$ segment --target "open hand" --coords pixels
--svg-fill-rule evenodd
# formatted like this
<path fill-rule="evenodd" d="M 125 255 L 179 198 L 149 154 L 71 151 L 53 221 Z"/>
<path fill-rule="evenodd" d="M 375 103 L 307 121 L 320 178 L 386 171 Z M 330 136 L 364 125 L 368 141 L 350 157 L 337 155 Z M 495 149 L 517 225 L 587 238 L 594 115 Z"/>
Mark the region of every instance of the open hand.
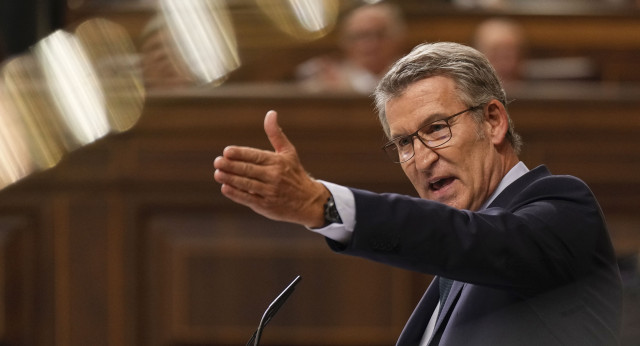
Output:
<path fill-rule="evenodd" d="M 276 111 L 268 111 L 264 121 L 265 132 L 275 151 L 262 150 L 248 147 L 230 146 L 224 149 L 222 156 L 215 158 L 213 165 L 215 169 L 214 178 L 218 183 L 222 184 L 221 191 L 225 196 L 235 202 L 249 207 L 257 213 L 274 220 L 297 223 L 309 227 L 320 227 L 324 224 L 323 206 L 329 196 L 328 190 L 320 183 L 316 181 L 308 175 L 301 164 L 295 148 L 278 125 Z"/>

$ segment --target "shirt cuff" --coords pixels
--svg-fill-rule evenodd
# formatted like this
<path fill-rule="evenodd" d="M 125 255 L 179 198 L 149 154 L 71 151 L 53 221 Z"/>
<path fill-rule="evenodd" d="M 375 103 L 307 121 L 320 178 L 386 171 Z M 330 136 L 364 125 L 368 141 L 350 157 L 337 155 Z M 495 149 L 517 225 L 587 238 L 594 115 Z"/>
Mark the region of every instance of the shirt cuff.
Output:
<path fill-rule="evenodd" d="M 322 228 L 308 228 L 312 231 L 320 234 L 326 237 L 346 245 L 351 239 L 355 223 L 355 199 L 351 190 L 343 186 L 320 180 L 317 180 L 321 183 L 328 189 L 334 198 L 335 204 L 341 219 L 342 219 L 342 223 L 334 223 Z"/>

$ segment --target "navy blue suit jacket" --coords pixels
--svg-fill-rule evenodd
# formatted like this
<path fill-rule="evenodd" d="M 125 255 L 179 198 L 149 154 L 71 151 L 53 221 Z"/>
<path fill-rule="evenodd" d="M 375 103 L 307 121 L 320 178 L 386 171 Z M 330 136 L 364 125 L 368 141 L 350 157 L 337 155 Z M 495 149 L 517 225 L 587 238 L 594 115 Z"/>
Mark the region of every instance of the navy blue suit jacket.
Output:
<path fill-rule="evenodd" d="M 429 345 L 617 345 L 621 315 L 621 283 L 614 253 L 601 209 L 587 185 L 572 176 L 553 176 L 543 165 L 514 181 L 483 211 L 474 212 L 452 208 L 436 202 L 394 194 L 379 194 L 353 189 L 356 204 L 356 223 L 352 239 L 347 245 L 327 240 L 334 250 L 414 271 L 447 277 L 456 280 L 440 315 Z M 406 325 L 398 341 L 398 345 L 418 345 L 438 300 L 438 276 L 425 293 Z"/>

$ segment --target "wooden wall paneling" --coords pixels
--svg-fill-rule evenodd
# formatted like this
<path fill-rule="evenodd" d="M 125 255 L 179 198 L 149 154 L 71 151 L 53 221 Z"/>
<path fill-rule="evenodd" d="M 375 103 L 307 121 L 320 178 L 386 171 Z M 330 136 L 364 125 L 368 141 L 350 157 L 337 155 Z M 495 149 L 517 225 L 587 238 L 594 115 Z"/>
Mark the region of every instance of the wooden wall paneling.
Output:
<path fill-rule="evenodd" d="M 403 1 L 399 4 L 405 8 L 405 14 L 408 24 L 408 41 L 412 44 L 425 41 L 443 41 L 468 42 L 475 27 L 485 18 L 495 16 L 508 16 L 522 22 L 533 46 L 544 49 L 575 50 L 638 48 L 640 37 L 636 35 L 639 24 L 636 18 L 637 11 L 615 10 L 606 12 L 601 10 L 567 11 L 560 13 L 533 13 L 515 9 L 503 11 L 458 10 L 435 6 L 424 1 L 412 3 Z M 241 48 L 282 48 L 297 47 L 303 50 L 329 51 L 335 46 L 336 35 L 332 32 L 327 38 L 312 42 L 297 41 L 278 30 L 253 3 L 247 3 L 242 6 L 232 6 L 231 10 L 236 34 Z M 69 11 L 67 20 L 71 25 L 90 18 L 103 17 L 123 25 L 133 37 L 139 37 L 142 28 L 154 13 L 154 7 L 112 6 L 95 6 Z"/>
<path fill-rule="evenodd" d="M 37 340 L 35 344 L 43 346 L 56 346 L 56 318 L 57 318 L 55 289 L 56 277 L 56 265 L 54 240 L 56 237 L 54 217 L 55 209 L 51 203 L 52 199 L 51 189 L 39 184 L 41 179 L 47 180 L 48 174 L 43 175 L 29 177 L 24 184 L 15 186 L 8 191 L 4 191 L 2 200 L 10 206 L 3 205 L 3 208 L 13 209 L 17 205 L 23 208 L 28 208 L 34 221 L 34 232 L 36 236 L 36 271 L 37 275 L 35 299 L 37 320 L 35 326 Z"/>
<path fill-rule="evenodd" d="M 272 97 L 260 96 L 264 91 L 256 91 L 257 96 L 245 98 L 236 96 L 228 96 L 229 91 L 221 90 L 222 97 L 197 97 L 193 99 L 179 97 L 167 98 L 161 97 L 149 99 L 146 116 L 142 118 L 137 131 L 142 139 L 148 134 L 170 132 L 169 137 L 154 137 L 148 141 L 158 141 L 157 145 L 142 144 L 154 149 L 173 146 L 173 151 L 182 146 L 179 139 L 173 136 L 184 136 L 187 129 L 191 128 L 188 135 L 190 145 L 211 140 L 211 145 L 202 149 L 194 162 L 199 166 L 191 168 L 201 170 L 201 159 L 212 161 L 228 145 L 246 145 L 272 150 L 263 129 L 263 119 L 268 109 L 278 110 L 280 123 L 289 138 L 297 147 L 303 163 L 308 171 L 315 177 L 358 187 L 376 189 L 380 192 L 387 191 L 413 192 L 400 168 L 387 160 L 380 148 L 385 140 L 369 98 L 355 96 L 339 97 L 301 97 L 289 88 L 284 88 L 281 94 L 275 86 L 271 91 L 266 91 L 270 95 L 285 95 Z M 200 177 L 212 182 L 212 170 L 209 164 Z M 239 94 L 252 93 L 253 88 L 249 87 Z M 156 151 L 154 155 L 161 160 L 164 155 Z M 192 174 L 185 170 L 184 175 Z M 175 109 L 180 109 L 179 116 Z M 158 143 L 164 139 L 164 144 Z"/>
<path fill-rule="evenodd" d="M 640 171 L 640 147 L 633 145 L 637 140 L 635 134 L 640 126 L 640 102 L 625 102 L 587 101 L 578 107 L 576 102 L 546 100 L 545 102 L 518 100 L 509 107 L 514 120 L 517 131 L 522 132 L 525 142 L 525 155 L 529 149 L 534 151 L 544 149 L 544 153 L 536 163 L 548 162 L 556 167 L 560 173 L 577 175 L 592 183 L 607 182 L 640 182 L 640 177 L 635 173 Z"/>
<path fill-rule="evenodd" d="M 57 341 L 59 345 L 109 345 L 108 290 L 107 238 L 108 230 L 109 210 L 103 194 L 98 191 L 84 191 L 58 197 L 55 199 L 57 227 L 55 244 L 56 274 L 56 321 Z"/>
<path fill-rule="evenodd" d="M 635 199 L 640 193 L 640 144 L 637 134 L 640 129 L 640 104 L 637 99 L 633 100 L 626 99 L 614 102 L 598 99 L 572 101 L 562 100 L 518 100 L 509 107 L 516 125 L 516 129 L 523 136 L 525 143 L 522 158 L 530 168 L 545 163 L 553 173 L 574 175 L 586 181 L 598 199 L 607 219 L 616 249 L 621 254 L 636 252 L 640 249 L 640 219 L 637 214 L 639 204 Z"/>
<path fill-rule="evenodd" d="M 36 299 L 33 299 L 36 295 L 36 251 L 34 221 L 26 214 L 18 214 L 8 215 L 3 212 L 0 216 L 0 343 L 8 345 L 33 345 L 36 340 Z"/>
<path fill-rule="evenodd" d="M 168 302 L 164 299 L 166 290 L 167 261 L 166 257 L 168 244 L 164 244 L 162 238 L 149 231 L 149 222 L 154 216 L 175 213 L 192 215 L 200 213 L 211 214 L 223 200 L 219 195 L 216 188 L 210 184 L 197 184 L 168 181 L 163 183 L 136 184 L 123 193 L 123 201 L 125 252 L 123 262 L 125 266 L 125 297 L 127 319 L 125 335 L 128 340 L 134 339 L 132 345 L 163 345 L 170 341 L 169 324 L 164 321 L 171 316 L 167 311 Z"/>
<path fill-rule="evenodd" d="M 393 343 L 419 297 L 408 297 L 411 282 L 410 273 L 331 253 L 321 238 L 298 226 L 266 221 L 260 217 L 244 210 L 235 211 L 231 208 L 204 214 L 182 213 L 162 213 L 150 216 L 147 230 L 148 242 L 150 284 L 157 293 L 151 296 L 155 326 L 151 326 L 151 345 L 226 344 L 240 344 L 247 341 L 255 329 L 264 310 L 275 296 L 299 273 L 303 279 L 292 298 L 268 327 L 263 340 L 265 344 L 281 345 L 324 344 L 355 344 L 380 345 Z"/>
<path fill-rule="evenodd" d="M 54 263 L 54 282 L 53 293 L 55 302 L 54 307 L 54 325 L 55 345 L 71 345 L 71 298 L 70 248 L 69 219 L 67 201 L 62 197 L 54 197 L 53 201 L 53 220 L 55 232 L 53 241 Z"/>
<path fill-rule="evenodd" d="M 56 258 L 57 336 L 58 345 L 123 345 L 132 344 L 132 335 L 127 330 L 127 321 L 132 317 L 127 317 L 125 275 L 125 232 L 122 209 L 124 205 L 120 193 L 112 191 L 94 190 L 90 189 L 60 197 L 55 201 L 58 225 L 55 243 Z"/>
<path fill-rule="evenodd" d="M 637 19 L 637 11 L 620 10 L 604 11 L 600 9 L 579 9 L 554 13 L 541 13 L 513 8 L 503 11 L 475 10 L 459 10 L 424 1 L 400 1 L 400 5 L 404 8 L 408 25 L 407 52 L 415 45 L 424 42 L 451 41 L 469 44 L 477 24 L 487 18 L 497 16 L 510 17 L 522 23 L 525 33 L 529 39 L 531 58 L 582 56 L 593 58 L 600 67 L 602 78 L 618 81 L 640 81 L 638 57 L 640 50 L 640 23 Z M 252 1 L 232 3 L 231 10 L 242 66 L 229 77 L 233 81 L 279 81 L 292 79 L 295 66 L 308 59 L 319 55 L 337 53 L 337 33 L 333 32 L 319 40 L 309 42 L 294 39 L 279 31 L 262 13 Z M 123 25 L 134 38 L 138 38 L 142 28 L 153 14 L 154 8 L 150 6 L 90 6 L 69 12 L 68 21 L 72 23 L 98 16 L 107 18 Z"/>
<path fill-rule="evenodd" d="M 561 52 L 566 51 L 575 53 L 582 52 L 616 50 L 637 50 L 640 46 L 640 37 L 636 34 L 640 23 L 635 15 L 613 14 L 570 14 L 546 15 L 530 14 L 514 12 L 502 15 L 509 17 L 521 23 L 528 38 L 533 51 Z M 451 11 L 430 14 L 418 11 L 408 14 L 408 19 L 410 32 L 409 41 L 413 44 L 426 41 L 432 42 L 441 41 L 448 41 L 464 43 L 470 43 L 474 29 L 486 18 L 501 15 L 496 13 L 476 11 L 461 12 Z"/>
<path fill-rule="evenodd" d="M 126 269 L 128 265 L 127 256 L 127 241 L 126 232 L 136 233 L 131 229 L 126 227 L 125 216 L 126 203 L 120 191 L 107 191 L 105 196 L 108 215 L 106 222 L 106 261 L 107 271 L 106 276 L 107 302 L 107 345 L 134 345 L 133 332 L 128 329 L 136 326 L 128 323 L 135 320 L 134 315 L 138 310 L 128 310 L 127 298 L 131 295 L 131 288 L 126 283 L 128 278 Z"/>

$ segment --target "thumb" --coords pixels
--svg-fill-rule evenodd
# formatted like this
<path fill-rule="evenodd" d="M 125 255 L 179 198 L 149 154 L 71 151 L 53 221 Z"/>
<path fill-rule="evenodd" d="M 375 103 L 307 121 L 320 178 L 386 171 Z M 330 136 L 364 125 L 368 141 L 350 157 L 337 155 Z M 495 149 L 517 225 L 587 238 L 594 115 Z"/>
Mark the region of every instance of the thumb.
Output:
<path fill-rule="evenodd" d="M 266 115 L 264 122 L 264 129 L 267 136 L 276 153 L 289 152 L 294 150 L 293 144 L 290 142 L 280 127 L 277 121 L 277 111 L 269 110 Z"/>

